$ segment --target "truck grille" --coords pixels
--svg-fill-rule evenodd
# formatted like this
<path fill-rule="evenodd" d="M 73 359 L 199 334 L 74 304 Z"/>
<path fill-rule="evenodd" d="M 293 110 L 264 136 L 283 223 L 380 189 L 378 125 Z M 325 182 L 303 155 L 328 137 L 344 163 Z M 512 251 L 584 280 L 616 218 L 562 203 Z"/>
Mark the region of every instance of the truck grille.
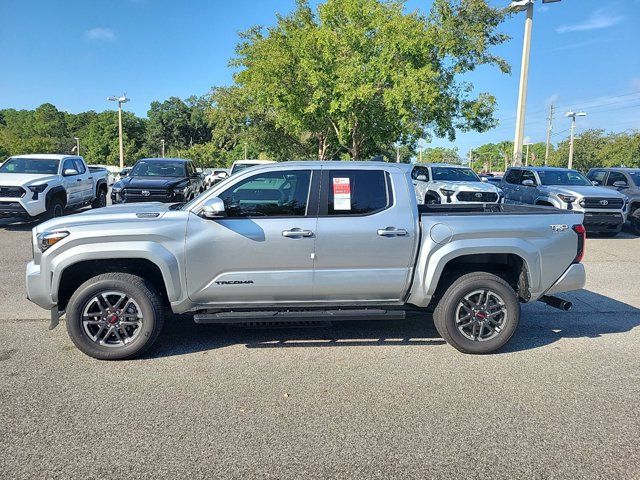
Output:
<path fill-rule="evenodd" d="M 167 190 L 161 189 L 138 189 L 128 188 L 123 191 L 124 193 L 124 197 L 126 202 L 165 202 L 170 200 L 170 194 Z"/>
<path fill-rule="evenodd" d="M 619 210 L 623 208 L 623 200 L 616 198 L 595 197 L 583 198 L 579 203 L 582 207 L 586 209 L 614 209 Z"/>
<path fill-rule="evenodd" d="M 498 201 L 498 194 L 490 192 L 466 192 L 465 191 L 457 193 L 457 198 L 459 201 L 470 202 L 477 202 L 492 203 Z"/>
<path fill-rule="evenodd" d="M 26 192 L 22 187 L 12 186 L 0 186 L 0 197 L 9 198 L 20 198 L 24 196 Z"/>

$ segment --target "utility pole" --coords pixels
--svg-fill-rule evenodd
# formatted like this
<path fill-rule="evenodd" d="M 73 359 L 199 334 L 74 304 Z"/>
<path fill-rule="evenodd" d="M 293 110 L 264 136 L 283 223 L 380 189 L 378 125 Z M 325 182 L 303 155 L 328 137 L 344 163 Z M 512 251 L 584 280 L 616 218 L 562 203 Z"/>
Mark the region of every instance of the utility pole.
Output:
<path fill-rule="evenodd" d="M 161 139 L 161 155 L 163 159 L 165 156 L 165 140 L 163 139 Z"/>
<path fill-rule="evenodd" d="M 399 143 L 396 147 L 396 163 L 400 163 L 400 148 Z"/>
<path fill-rule="evenodd" d="M 525 162 L 525 166 L 528 166 L 529 164 L 529 148 L 532 143 L 527 143 L 525 144 L 526 148 L 526 153 Z"/>
<path fill-rule="evenodd" d="M 244 160 L 247 160 L 247 144 L 245 141 L 244 146 Z"/>
<path fill-rule="evenodd" d="M 530 57 L 532 26 L 533 28 L 533 1 L 526 3 L 526 16 L 523 45 L 521 69 L 518 98 L 514 144 L 513 159 L 513 166 L 522 166 L 522 148 L 524 141 L 524 137 L 528 78 L 528 74 Z"/>
<path fill-rule="evenodd" d="M 74 137 L 74 139 L 76 142 L 76 155 L 80 156 L 80 146 L 79 137 Z"/>
<path fill-rule="evenodd" d="M 568 169 L 572 169 L 573 162 L 574 148 L 575 127 L 576 117 L 579 116 L 584 116 L 588 115 L 584 112 L 579 112 L 577 113 L 572 111 L 566 113 L 564 117 L 571 118 L 570 140 L 569 151 Z"/>
<path fill-rule="evenodd" d="M 119 140 L 119 149 L 120 167 L 121 171 L 124 167 L 124 155 L 123 138 L 122 115 L 122 104 L 131 100 L 125 96 L 127 95 L 125 94 L 120 97 L 111 96 L 106 99 L 109 101 L 118 101 L 118 118 Z"/>
<path fill-rule="evenodd" d="M 550 149 L 551 137 L 553 127 L 553 123 L 554 111 L 555 108 L 553 103 L 551 103 L 549 112 L 548 121 L 548 127 L 547 132 L 546 145 L 545 158 L 544 165 L 547 166 Z"/>

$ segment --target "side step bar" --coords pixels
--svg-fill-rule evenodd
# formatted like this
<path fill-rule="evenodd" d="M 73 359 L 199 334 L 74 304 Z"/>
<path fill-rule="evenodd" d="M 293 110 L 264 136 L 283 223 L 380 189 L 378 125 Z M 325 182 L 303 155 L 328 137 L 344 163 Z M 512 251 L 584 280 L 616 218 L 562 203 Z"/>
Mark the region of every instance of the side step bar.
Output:
<path fill-rule="evenodd" d="M 364 309 L 337 309 L 335 310 L 303 310 L 265 311 L 227 311 L 212 313 L 201 313 L 194 315 L 194 322 L 200 324 L 241 324 L 251 322 L 288 322 L 311 321 L 343 321 L 366 320 L 405 320 L 406 312 L 402 310 Z"/>

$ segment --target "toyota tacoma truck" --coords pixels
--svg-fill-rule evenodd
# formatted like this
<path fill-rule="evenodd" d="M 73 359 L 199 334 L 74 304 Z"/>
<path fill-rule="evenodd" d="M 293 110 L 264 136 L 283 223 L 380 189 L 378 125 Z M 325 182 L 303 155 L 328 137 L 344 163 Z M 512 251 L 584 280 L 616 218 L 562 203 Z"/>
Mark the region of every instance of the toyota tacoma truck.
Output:
<path fill-rule="evenodd" d="M 492 204 L 464 205 L 417 205 L 409 165 L 368 162 L 283 162 L 254 167 L 227 178 L 188 203 L 119 205 L 48 221 L 33 229 L 34 258 L 26 268 L 28 299 L 51 312 L 51 329 L 63 315 L 70 338 L 82 352 L 99 359 L 126 359 L 140 354 L 156 341 L 166 313 L 191 314 L 196 323 L 298 322 L 302 320 L 366 320 L 403 319 L 409 310 L 432 313 L 438 333 L 459 351 L 478 354 L 494 352 L 512 337 L 520 321 L 520 303 L 540 300 L 567 311 L 571 304 L 553 295 L 583 287 L 586 273 L 581 262 L 585 244 L 582 212 Z"/>
<path fill-rule="evenodd" d="M 619 192 L 595 185 L 581 173 L 575 170 L 553 167 L 514 167 L 507 170 L 500 186 L 505 196 L 505 203 L 539 205 L 580 212 L 584 215 L 584 225 L 588 232 L 614 236 L 620 233 L 626 220 L 627 197 Z"/>
<path fill-rule="evenodd" d="M 418 164 L 413 167 L 411 175 L 418 204 L 436 204 L 493 203 L 498 203 L 502 201 L 502 191 L 496 186 L 481 178 L 470 168 L 457 165 L 439 164 Z"/>
<path fill-rule="evenodd" d="M 75 156 L 44 154 L 30 154 L 10 157 L 0 167 L 0 217 L 9 217 L 27 219 L 41 216 L 56 217 L 62 216 L 65 210 L 77 209 L 90 205 L 94 208 L 106 207 L 107 193 L 107 170 L 88 167 L 82 157 Z"/>

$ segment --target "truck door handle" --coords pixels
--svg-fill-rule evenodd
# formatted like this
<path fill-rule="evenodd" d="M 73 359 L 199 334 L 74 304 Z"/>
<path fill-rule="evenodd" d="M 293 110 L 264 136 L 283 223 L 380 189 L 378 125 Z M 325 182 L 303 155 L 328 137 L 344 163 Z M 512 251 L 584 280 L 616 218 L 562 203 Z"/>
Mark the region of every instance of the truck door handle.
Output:
<path fill-rule="evenodd" d="M 377 232 L 377 236 L 390 237 L 403 236 L 407 236 L 408 234 L 407 230 L 403 229 L 397 229 L 394 227 L 388 227 L 385 229 L 378 229 Z"/>
<path fill-rule="evenodd" d="M 284 237 L 291 238 L 308 237 L 312 237 L 314 234 L 314 232 L 310 230 L 305 230 L 298 228 L 292 228 L 294 229 L 282 231 L 282 236 Z"/>
<path fill-rule="evenodd" d="M 81 182 L 83 180 L 80 179 L 76 179 L 77 182 Z"/>

